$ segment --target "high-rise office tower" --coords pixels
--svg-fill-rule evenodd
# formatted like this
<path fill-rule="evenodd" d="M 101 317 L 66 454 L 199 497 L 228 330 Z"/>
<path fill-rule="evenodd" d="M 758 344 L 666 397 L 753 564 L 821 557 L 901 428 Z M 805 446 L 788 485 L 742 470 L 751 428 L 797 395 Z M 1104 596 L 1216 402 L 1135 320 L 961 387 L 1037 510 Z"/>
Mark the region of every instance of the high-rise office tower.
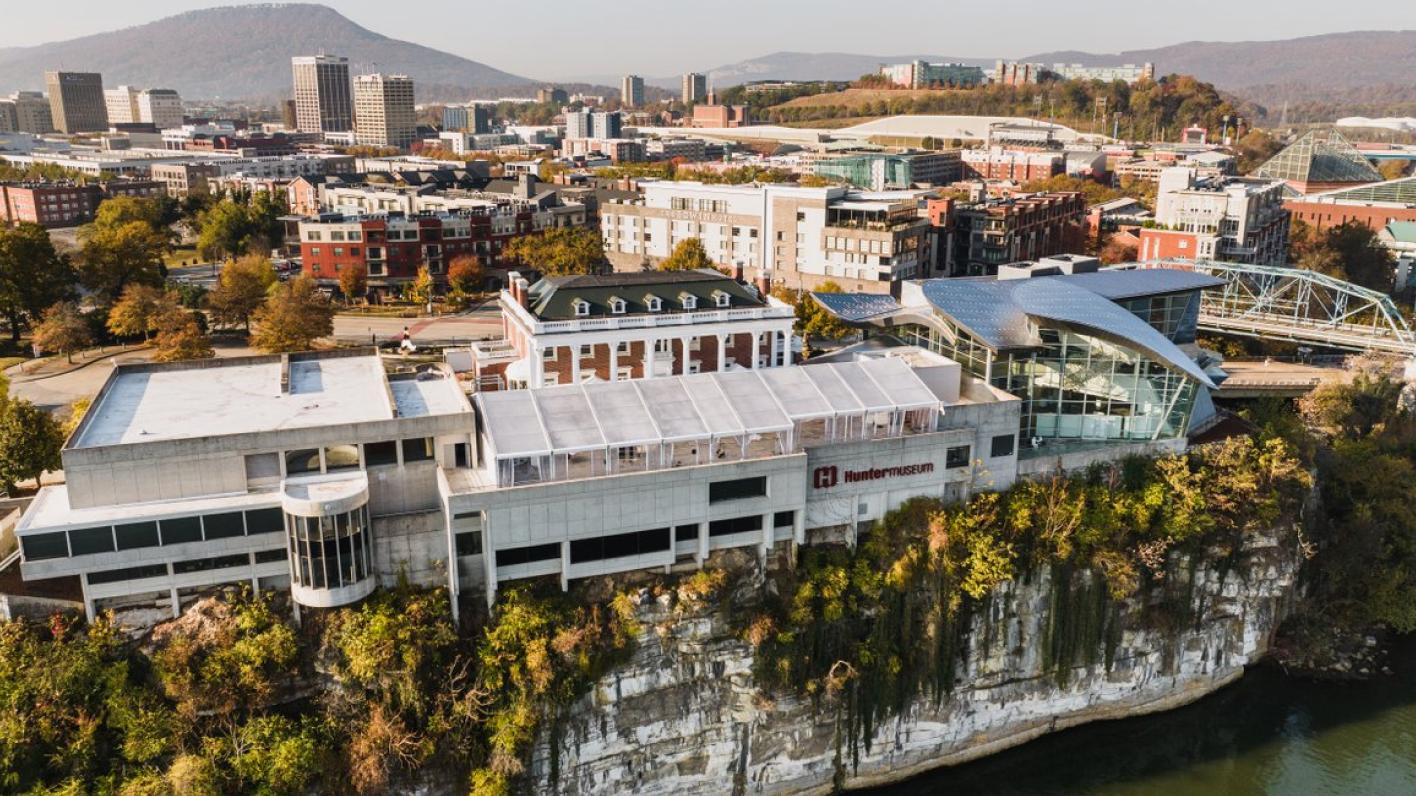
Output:
<path fill-rule="evenodd" d="M 138 99 L 139 91 L 126 84 L 113 89 L 103 90 L 107 120 L 110 125 L 137 123 L 139 120 Z"/>
<path fill-rule="evenodd" d="M 59 131 L 68 134 L 105 131 L 109 129 L 101 74 L 97 73 L 50 71 L 44 74 L 50 102 L 52 122 Z"/>
<path fill-rule="evenodd" d="M 353 129 L 354 115 L 348 61 L 345 57 L 319 55 L 292 57 L 292 68 L 297 129 L 302 132 L 344 132 Z"/>
<path fill-rule="evenodd" d="M 621 94 L 621 101 L 623 106 L 627 108 L 634 108 L 641 107 L 644 103 L 644 79 L 637 75 L 627 75 L 622 79 Z"/>
<path fill-rule="evenodd" d="M 355 139 L 357 144 L 405 149 L 411 146 L 416 132 L 416 120 L 414 108 L 414 87 L 412 79 L 403 75 L 368 74 L 357 76 L 354 81 L 355 127 Z"/>
<path fill-rule="evenodd" d="M 13 104 L 16 120 L 16 131 L 41 134 L 55 131 L 50 103 L 42 92 L 34 91 L 17 91 L 11 95 L 8 101 Z"/>
<path fill-rule="evenodd" d="M 705 100 L 707 93 L 707 80 L 705 75 L 698 73 L 686 73 L 682 79 L 682 102 L 686 104 L 696 103 Z"/>
<path fill-rule="evenodd" d="M 181 97 L 174 89 L 148 89 L 141 92 L 137 97 L 138 111 L 138 121 L 152 124 L 159 130 L 181 127 L 185 120 Z"/>

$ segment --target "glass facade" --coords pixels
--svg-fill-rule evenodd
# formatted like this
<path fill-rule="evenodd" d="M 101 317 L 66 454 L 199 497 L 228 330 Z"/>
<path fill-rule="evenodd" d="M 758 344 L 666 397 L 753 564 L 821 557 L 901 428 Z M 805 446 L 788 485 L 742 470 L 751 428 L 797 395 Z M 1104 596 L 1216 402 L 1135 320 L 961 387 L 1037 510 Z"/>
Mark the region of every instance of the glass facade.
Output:
<path fill-rule="evenodd" d="M 952 358 L 971 374 L 1022 399 L 1020 433 L 1025 445 L 1032 439 L 1130 440 L 1137 441 L 1183 437 L 1186 433 L 1197 390 L 1196 382 L 1135 350 L 1101 338 L 1057 329 L 1040 329 L 1041 347 L 993 353 L 960 330 L 952 335 L 919 324 L 901 328 L 904 341 Z M 1181 304 L 1164 301 L 1155 306 L 1148 297 L 1146 311 L 1154 317 L 1141 316 L 1153 325 L 1183 328 L 1191 310 Z"/>
<path fill-rule="evenodd" d="M 1120 305 L 1177 344 L 1193 343 L 1196 339 L 1201 296 L 1195 292 L 1143 297 L 1119 301 Z"/>
<path fill-rule="evenodd" d="M 367 507 L 362 506 L 351 511 L 324 517 L 303 517 L 286 514 L 286 527 L 292 558 L 292 578 L 297 585 L 312 589 L 336 589 L 353 585 L 368 578 L 372 570 L 372 556 Z"/>

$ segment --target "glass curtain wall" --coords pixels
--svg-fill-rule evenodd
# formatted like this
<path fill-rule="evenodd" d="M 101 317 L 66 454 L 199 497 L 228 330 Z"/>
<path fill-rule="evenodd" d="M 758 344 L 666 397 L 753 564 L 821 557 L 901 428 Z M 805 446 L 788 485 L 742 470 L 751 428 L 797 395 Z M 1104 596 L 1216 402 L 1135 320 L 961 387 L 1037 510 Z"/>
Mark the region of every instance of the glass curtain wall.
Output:
<path fill-rule="evenodd" d="M 304 517 L 286 514 L 286 524 L 291 553 L 292 575 L 300 586 L 315 589 L 335 589 L 352 585 L 369 577 L 371 570 L 371 549 L 367 506 L 343 513 L 322 517 Z"/>

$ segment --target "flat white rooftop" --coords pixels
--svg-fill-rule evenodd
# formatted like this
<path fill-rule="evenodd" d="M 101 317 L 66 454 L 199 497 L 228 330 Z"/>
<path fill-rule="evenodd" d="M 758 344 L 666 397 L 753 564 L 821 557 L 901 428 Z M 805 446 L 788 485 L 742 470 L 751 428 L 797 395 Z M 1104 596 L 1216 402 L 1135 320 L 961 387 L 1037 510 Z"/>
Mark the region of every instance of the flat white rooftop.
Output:
<path fill-rule="evenodd" d="M 279 357 L 245 358 L 227 364 L 209 362 L 197 367 L 185 366 L 118 369 L 90 411 L 72 448 L 81 448 L 314 427 L 393 419 L 397 408 L 400 418 L 468 411 L 454 380 L 437 378 L 421 381 L 389 381 L 376 354 L 349 356 L 326 356 L 290 361 L 288 389 L 282 389 L 282 364 Z"/>

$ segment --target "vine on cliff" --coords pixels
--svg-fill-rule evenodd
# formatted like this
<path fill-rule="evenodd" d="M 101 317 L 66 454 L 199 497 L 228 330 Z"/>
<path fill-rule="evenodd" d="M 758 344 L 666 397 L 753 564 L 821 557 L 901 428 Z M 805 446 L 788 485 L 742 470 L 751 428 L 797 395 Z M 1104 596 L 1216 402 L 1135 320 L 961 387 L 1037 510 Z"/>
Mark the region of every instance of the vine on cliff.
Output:
<path fill-rule="evenodd" d="M 1005 493 L 983 493 L 958 506 L 927 498 L 914 499 L 885 517 L 852 548 L 805 548 L 796 571 L 781 574 L 777 598 L 749 622 L 744 636 L 757 647 L 756 676 L 766 690 L 796 692 L 837 711 L 854 766 L 862 746 L 868 750 L 878 724 L 902 712 L 915 698 L 947 699 L 967 653 L 964 642 L 974 615 L 988 616 L 985 601 L 1004 583 L 1046 565 L 1052 567 L 1051 602 L 1043 645 L 1045 668 L 1064 686 L 1077 665 L 1109 664 L 1121 634 L 1118 603 L 1164 576 L 1168 550 L 1185 549 L 1194 557 L 1215 546 L 1230 556 L 1251 532 L 1267 528 L 1296 511 L 1309 480 L 1291 446 L 1277 438 L 1257 440 L 1245 437 L 1197 448 L 1184 455 L 1157 459 L 1134 459 L 1071 476 L 1021 482 Z"/>

